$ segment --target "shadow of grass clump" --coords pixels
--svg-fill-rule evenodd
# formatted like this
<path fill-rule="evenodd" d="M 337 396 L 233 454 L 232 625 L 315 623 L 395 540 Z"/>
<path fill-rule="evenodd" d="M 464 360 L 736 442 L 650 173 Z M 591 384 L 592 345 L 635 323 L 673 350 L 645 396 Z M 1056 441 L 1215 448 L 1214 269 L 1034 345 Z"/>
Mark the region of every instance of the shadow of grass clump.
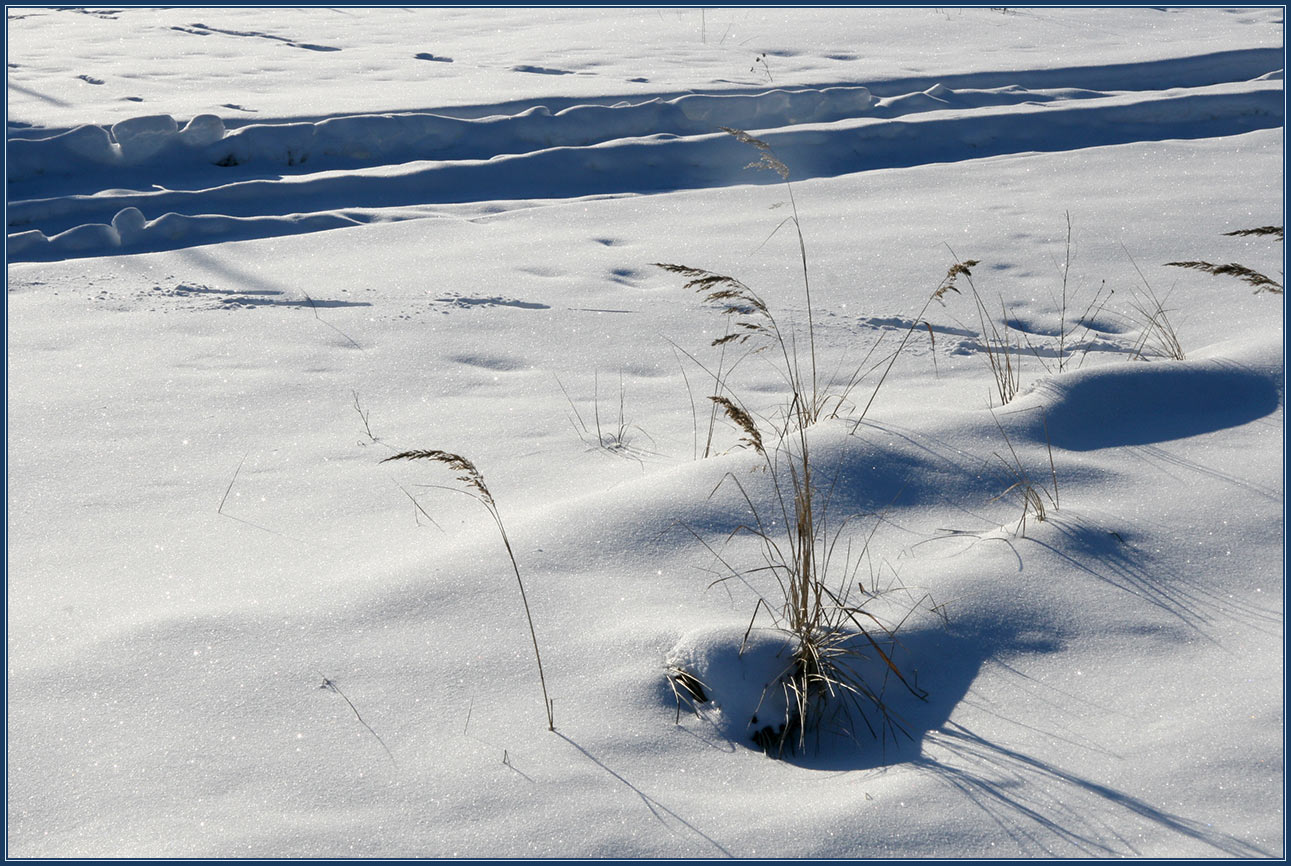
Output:
<path fill-rule="evenodd" d="M 888 725 L 872 738 L 860 720 L 836 703 L 818 716 L 819 724 L 808 732 L 805 748 L 784 749 L 779 761 L 807 772 L 843 773 L 886 770 L 902 767 L 922 772 L 962 794 L 967 802 L 1026 851 L 1051 856 L 1135 856 L 1144 825 L 1214 850 L 1216 856 L 1255 857 L 1275 856 L 1254 843 L 1216 829 L 1209 822 L 1180 815 L 1072 769 L 1036 750 L 982 735 L 954 716 L 984 668 L 1033 691 L 1042 687 L 1014 665 L 1020 657 L 1060 652 L 1067 641 L 1061 627 L 1033 616 L 1019 605 L 1000 605 L 959 622 L 922 625 L 903 630 L 886 652 L 926 695 L 922 700 L 901 687 L 884 691 L 885 712 L 900 725 Z M 747 686 L 730 707 L 721 705 L 730 693 L 730 670 L 721 671 L 722 657 L 709 665 L 728 675 L 708 689 L 672 689 L 660 685 L 661 704 L 689 708 L 698 722 L 679 721 L 690 733 L 721 752 L 778 750 L 784 738 L 759 736 L 765 715 L 750 725 L 749 700 L 759 713 L 767 709 L 771 692 L 759 699 Z M 741 629 L 727 629 L 728 644 L 719 651 L 727 665 L 740 651 Z M 990 709 L 1006 723 L 1035 730 L 1033 720 L 1011 719 L 1007 707 Z M 873 666 L 863 675 L 882 689 L 882 670 Z M 710 668 L 687 675 L 694 688 Z M 1059 688 L 1050 699 L 1074 700 Z M 1133 834 L 1116 829 L 1130 824 L 1138 830 Z M 1049 732 L 1066 740 L 1070 733 Z"/>
<path fill-rule="evenodd" d="M 667 657 L 668 682 L 660 690 L 660 701 L 673 706 L 680 725 L 683 708 L 701 722 L 695 732 L 716 748 L 760 751 L 805 769 L 824 771 L 870 770 L 921 760 L 923 740 L 931 733 L 942 730 L 987 661 L 1023 653 L 1048 653 L 1061 648 L 1061 638 L 1046 627 L 1028 624 L 1026 615 L 1011 611 L 997 620 L 955 624 L 938 620 L 890 632 L 882 638 L 853 633 L 835 638 L 843 644 L 835 662 L 838 675 L 865 686 L 859 694 L 841 688 L 825 689 L 810 716 L 801 715 L 794 690 L 799 654 L 793 635 L 781 630 L 728 626 L 703 629 L 684 635 Z"/>

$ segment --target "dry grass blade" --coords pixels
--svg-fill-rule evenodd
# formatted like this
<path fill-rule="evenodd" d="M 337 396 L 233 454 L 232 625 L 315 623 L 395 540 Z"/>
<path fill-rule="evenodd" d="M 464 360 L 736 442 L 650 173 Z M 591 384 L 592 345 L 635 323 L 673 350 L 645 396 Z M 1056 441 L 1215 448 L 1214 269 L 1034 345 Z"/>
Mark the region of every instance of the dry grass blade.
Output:
<path fill-rule="evenodd" d="M 1164 266 L 1177 267 L 1198 270 L 1218 276 L 1231 276 L 1239 279 L 1255 287 L 1256 293 L 1263 292 L 1282 294 L 1284 289 L 1283 285 L 1267 276 L 1237 263 L 1218 265 L 1204 261 L 1185 261 L 1181 262 L 1169 262 Z"/>
<path fill-rule="evenodd" d="M 768 153 L 764 153 L 758 161 L 745 166 L 746 169 L 764 169 L 773 171 L 780 175 L 782 179 L 787 180 L 789 176 L 789 171 L 786 165 L 778 159 Z"/>
<path fill-rule="evenodd" d="M 355 715 L 357 720 L 368 730 L 381 746 L 393 764 L 398 765 L 393 754 L 381 736 L 363 718 L 354 704 L 350 699 L 340 688 L 335 681 L 323 675 L 320 689 L 328 690 L 340 695 Z"/>
<path fill-rule="evenodd" d="M 683 287 L 703 295 L 705 301 L 715 306 L 722 315 L 749 317 L 736 322 L 737 331 L 730 332 L 712 341 L 711 345 L 718 346 L 733 342 L 744 343 L 752 337 L 760 335 L 774 335 L 774 321 L 765 302 L 748 286 L 736 278 L 703 269 L 688 266 L 655 262 L 652 266 L 689 278 Z"/>
<path fill-rule="evenodd" d="M 948 270 L 942 281 L 926 300 L 910 326 L 906 330 L 898 347 L 892 354 L 871 395 L 852 427 L 853 435 L 859 429 L 883 386 L 885 381 L 915 330 L 923 320 L 923 316 L 934 300 L 941 301 L 948 290 L 960 293 L 955 283 L 961 274 L 971 279 L 971 267 L 978 265 L 980 260 L 967 260 L 962 262 L 957 260 Z M 853 383 L 849 383 L 844 393 L 850 392 Z M 929 327 L 930 337 L 932 334 L 931 325 Z"/>
<path fill-rule="evenodd" d="M 1238 230 L 1225 233 L 1225 236 L 1275 236 L 1281 241 L 1284 236 L 1284 231 L 1283 226 L 1263 226 L 1257 228 Z"/>
<path fill-rule="evenodd" d="M 723 131 L 731 135 L 743 143 L 751 145 L 761 150 L 769 150 L 770 146 L 766 142 L 759 139 L 742 130 L 724 126 L 719 128 Z"/>
<path fill-rule="evenodd" d="M 937 299 L 942 299 L 947 291 L 953 291 L 960 293 L 955 284 L 957 278 L 961 275 L 972 277 L 971 268 L 981 263 L 979 260 L 967 260 L 962 262 L 956 262 L 948 269 L 947 273 L 938 289 L 934 292 L 933 297 Z"/>
<path fill-rule="evenodd" d="M 1284 288 L 1282 283 L 1243 265 L 1235 263 L 1219 264 L 1198 260 L 1165 263 L 1167 266 L 1198 270 L 1218 276 L 1230 276 L 1241 280 L 1254 287 L 1256 293 L 1266 292 L 1274 294 L 1283 294 Z M 1283 226 L 1268 225 L 1249 229 L 1236 230 L 1224 234 L 1230 237 L 1266 236 L 1275 238 L 1280 241 L 1284 239 Z"/>
<path fill-rule="evenodd" d="M 753 136 L 742 130 L 726 127 L 719 127 L 724 132 L 731 135 L 741 142 L 757 148 L 760 153 L 760 161 L 746 165 L 746 168 L 767 169 L 779 174 L 782 179 L 788 180 L 790 173 L 787 165 L 776 156 L 770 145 L 766 142 Z"/>

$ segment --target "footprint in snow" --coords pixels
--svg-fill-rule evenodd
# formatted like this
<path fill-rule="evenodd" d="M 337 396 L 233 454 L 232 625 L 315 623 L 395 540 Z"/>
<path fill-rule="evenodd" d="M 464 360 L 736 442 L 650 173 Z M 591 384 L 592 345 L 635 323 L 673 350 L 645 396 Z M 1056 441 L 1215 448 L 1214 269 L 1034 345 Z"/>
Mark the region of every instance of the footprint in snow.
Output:
<path fill-rule="evenodd" d="M 450 356 L 449 360 L 471 367 L 497 372 L 512 372 L 527 369 L 532 365 L 518 359 L 500 356 L 474 355 L 459 354 Z"/>
<path fill-rule="evenodd" d="M 437 56 L 428 52 L 422 52 L 414 55 L 415 60 L 416 59 L 428 61 L 449 63 L 453 62 L 453 59 L 449 57 Z"/>
<path fill-rule="evenodd" d="M 621 267 L 612 269 L 609 273 L 609 280 L 622 285 L 635 286 L 639 283 L 640 279 L 644 274 L 640 271 L 632 268 Z"/>
<path fill-rule="evenodd" d="M 92 85 L 102 85 L 106 82 L 88 75 L 83 74 L 76 77 Z"/>
<path fill-rule="evenodd" d="M 562 75 L 573 74 L 571 71 L 530 65 L 521 65 L 512 67 L 512 71 L 535 74 L 552 75 Z"/>
<path fill-rule="evenodd" d="M 550 305 L 534 302 L 528 302 L 514 299 L 499 297 L 465 297 L 453 294 L 434 299 L 438 303 L 463 308 L 500 306 L 524 309 L 550 309 Z"/>

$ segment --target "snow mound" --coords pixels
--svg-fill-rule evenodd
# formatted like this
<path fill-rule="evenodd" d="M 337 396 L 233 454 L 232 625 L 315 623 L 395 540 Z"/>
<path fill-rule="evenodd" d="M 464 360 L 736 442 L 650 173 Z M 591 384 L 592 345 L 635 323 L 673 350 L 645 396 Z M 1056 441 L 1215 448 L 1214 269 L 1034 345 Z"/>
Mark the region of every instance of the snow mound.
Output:
<path fill-rule="evenodd" d="M 669 653 L 666 663 L 680 697 L 692 700 L 697 710 L 729 740 L 750 747 L 767 747 L 779 741 L 786 728 L 795 723 L 787 681 L 795 666 L 794 654 L 796 642 L 792 635 L 776 629 L 748 629 L 738 626 L 720 626 L 694 630 L 683 636 Z"/>
<path fill-rule="evenodd" d="M 168 115 L 154 115 L 131 118 L 113 125 L 111 131 L 120 149 L 122 159 L 126 162 L 132 164 L 144 161 L 160 151 L 174 140 L 179 130 L 176 120 Z"/>
<path fill-rule="evenodd" d="M 1188 437 L 1238 426 L 1268 415 L 1280 407 L 1280 372 L 1230 360 L 1209 359 L 1111 365 L 1068 373 L 1037 383 L 1034 393 L 1048 404 L 1046 410 L 1050 440 L 1054 446 L 1076 451 L 1149 444 Z"/>

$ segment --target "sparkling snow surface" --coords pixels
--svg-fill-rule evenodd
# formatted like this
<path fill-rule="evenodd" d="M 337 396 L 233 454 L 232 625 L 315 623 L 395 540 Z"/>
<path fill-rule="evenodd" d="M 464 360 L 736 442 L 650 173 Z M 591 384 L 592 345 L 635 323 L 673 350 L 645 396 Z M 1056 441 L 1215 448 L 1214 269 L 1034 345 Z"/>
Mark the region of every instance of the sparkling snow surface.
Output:
<path fill-rule="evenodd" d="M 1279 857 L 1283 856 L 1283 296 L 1169 262 L 1237 263 L 1282 282 L 1282 241 L 1227 232 L 1284 224 L 1282 9 L 66 9 L 8 8 L 8 855 L 16 857 Z M 724 415 L 709 429 L 717 368 L 774 453 L 790 396 L 777 348 L 713 343 L 732 323 L 657 261 L 733 275 L 761 295 L 806 365 L 811 342 L 795 207 L 807 256 L 819 384 L 862 378 L 807 435 L 831 552 L 829 584 L 859 581 L 859 618 L 912 688 L 870 657 L 862 669 L 905 732 L 841 715 L 780 761 L 750 741 L 751 717 L 784 716 L 780 589 L 747 525 L 783 532 L 771 472 Z M 525 585 L 555 719 L 550 733 L 516 576 L 497 524 L 445 466 L 428 459 L 380 462 L 413 448 L 464 454 L 483 474 Z M 989 362 L 994 334 L 1011 341 L 1021 393 L 1003 406 Z M 791 176 L 744 168 L 760 154 L 720 128 L 741 128 L 770 145 Z M 1156 297 L 1179 341 L 1180 361 L 1146 325 Z M 679 666 L 710 685 L 702 703 L 668 685 Z M 952 265 L 972 260 L 971 277 L 927 304 Z M 1021 477 L 1042 494 L 1046 520 L 1023 509 Z"/>

